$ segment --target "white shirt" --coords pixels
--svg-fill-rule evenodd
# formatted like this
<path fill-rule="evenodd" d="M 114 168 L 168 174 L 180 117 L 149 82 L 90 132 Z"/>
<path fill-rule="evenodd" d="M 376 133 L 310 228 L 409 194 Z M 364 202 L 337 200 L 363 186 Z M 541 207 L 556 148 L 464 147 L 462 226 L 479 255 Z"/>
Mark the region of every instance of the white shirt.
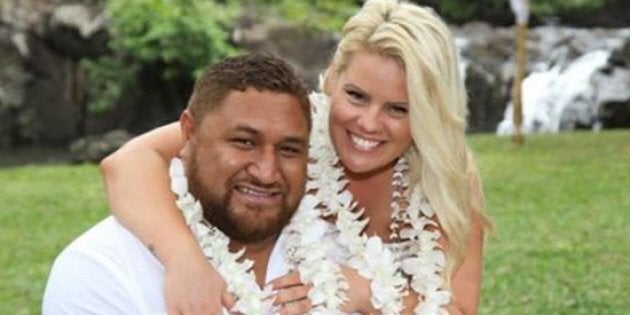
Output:
<path fill-rule="evenodd" d="M 57 258 L 52 268 L 44 295 L 42 313 L 46 315 L 69 314 L 127 314 L 131 315 L 146 314 L 167 314 L 163 297 L 164 267 L 141 242 L 138 238 L 125 228 L 114 218 L 110 216 L 83 234 L 67 247 Z M 284 257 L 284 244 L 282 234 L 271 253 L 266 276 L 266 282 L 287 273 L 288 269 Z"/>

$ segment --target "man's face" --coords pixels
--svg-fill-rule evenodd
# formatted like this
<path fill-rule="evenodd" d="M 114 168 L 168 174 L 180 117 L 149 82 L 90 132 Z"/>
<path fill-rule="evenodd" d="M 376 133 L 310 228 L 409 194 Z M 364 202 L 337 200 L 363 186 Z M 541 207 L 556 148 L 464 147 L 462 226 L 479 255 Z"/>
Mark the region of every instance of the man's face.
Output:
<path fill-rule="evenodd" d="M 265 91 L 249 88 L 244 91 L 231 91 L 219 107 L 205 115 L 196 127 L 182 117 L 182 125 L 186 134 L 186 128 L 193 128 L 182 154 L 187 161 L 191 193 L 202 202 L 206 219 L 233 239 L 244 243 L 263 240 L 277 235 L 288 222 L 304 193 L 308 143 L 308 132 L 306 118 L 297 99 L 289 94 Z"/>

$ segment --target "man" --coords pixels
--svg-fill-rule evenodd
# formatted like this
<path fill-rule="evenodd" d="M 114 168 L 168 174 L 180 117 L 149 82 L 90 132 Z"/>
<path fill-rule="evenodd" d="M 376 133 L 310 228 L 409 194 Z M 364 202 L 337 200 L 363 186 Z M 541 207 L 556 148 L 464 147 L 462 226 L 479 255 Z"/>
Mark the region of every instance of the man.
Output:
<path fill-rule="evenodd" d="M 230 237 L 229 248 L 233 253 L 245 247 L 244 258 L 252 261 L 256 283 L 261 286 L 269 280 L 286 273 L 281 246 L 275 246 L 281 231 L 295 211 L 304 192 L 310 120 L 310 111 L 305 89 L 290 68 L 283 61 L 268 56 L 249 55 L 225 60 L 213 66 L 199 79 L 186 109 L 179 118 L 186 144 L 180 152 L 184 165 L 190 193 L 202 204 L 205 220 Z M 166 313 L 163 297 L 163 266 L 140 241 L 110 216 L 76 240 L 61 253 L 54 264 L 47 286 L 43 304 L 43 314 L 147 314 Z"/>

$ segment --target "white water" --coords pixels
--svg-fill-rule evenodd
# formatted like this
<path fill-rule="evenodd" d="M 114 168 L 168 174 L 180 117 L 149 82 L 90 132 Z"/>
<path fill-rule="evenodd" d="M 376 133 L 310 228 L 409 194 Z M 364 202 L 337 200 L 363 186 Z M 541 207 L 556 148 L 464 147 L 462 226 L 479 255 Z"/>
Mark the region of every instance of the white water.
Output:
<path fill-rule="evenodd" d="M 535 67 L 541 70 L 534 71 L 527 76 L 523 82 L 522 87 L 523 124 L 522 129 L 524 133 L 547 132 L 557 132 L 563 129 L 572 129 L 576 123 L 587 125 L 596 124 L 595 119 L 597 111 L 597 88 L 592 79 L 600 68 L 605 66 L 610 55 L 610 51 L 602 50 L 596 50 L 585 54 L 566 65 L 566 59 L 561 56 L 557 59 L 552 58 L 560 61 L 553 65 L 540 64 Z M 504 118 L 497 127 L 497 135 L 509 135 L 513 134 L 512 111 L 512 104 L 509 103 L 504 114 Z"/>

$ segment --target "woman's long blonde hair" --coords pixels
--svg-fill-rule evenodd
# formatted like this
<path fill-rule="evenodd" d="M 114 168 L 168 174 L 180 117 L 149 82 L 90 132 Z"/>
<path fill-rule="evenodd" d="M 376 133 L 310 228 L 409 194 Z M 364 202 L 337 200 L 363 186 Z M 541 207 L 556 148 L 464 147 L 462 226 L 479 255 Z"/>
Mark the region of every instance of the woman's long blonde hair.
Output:
<path fill-rule="evenodd" d="M 405 68 L 408 91 L 410 123 L 413 142 L 411 150 L 411 184 L 420 184 L 433 207 L 448 242 L 446 280 L 450 284 L 450 276 L 462 260 L 468 244 L 473 217 L 483 218 L 483 196 L 481 191 L 471 195 L 471 183 L 479 180 L 476 166 L 465 140 L 467 100 L 464 84 L 460 76 L 453 36 L 447 26 L 431 9 L 396 0 L 368 0 L 360 11 L 347 22 L 342 31 L 343 35 L 324 78 L 323 86 L 327 87 L 329 80 L 343 72 L 353 54 L 358 51 L 374 52 L 397 60 Z"/>

